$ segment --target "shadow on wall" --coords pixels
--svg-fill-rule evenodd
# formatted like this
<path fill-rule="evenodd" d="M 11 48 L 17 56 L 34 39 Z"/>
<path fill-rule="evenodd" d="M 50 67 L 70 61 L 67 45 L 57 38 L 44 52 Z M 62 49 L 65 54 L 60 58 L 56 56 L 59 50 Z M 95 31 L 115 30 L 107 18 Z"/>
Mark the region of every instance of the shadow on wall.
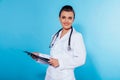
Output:
<path fill-rule="evenodd" d="M 92 57 L 90 56 L 90 53 L 87 53 L 88 54 L 86 58 L 86 62 L 84 66 L 82 66 L 75 69 L 75 76 L 76 76 L 76 80 L 102 80 L 96 68 L 94 65 L 93 61 L 92 61 Z M 39 72 L 37 72 L 37 78 L 36 78 L 38 80 L 40 79 L 40 80 L 44 80 L 45 79 L 45 72 L 46 70 L 44 69 L 44 70 L 41 70 L 39 69 L 40 71 Z M 43 71 L 41 72 L 41 71 Z M 32 80 L 32 79 L 31 80 Z"/>
<path fill-rule="evenodd" d="M 76 80 L 101 80 L 101 78 L 95 66 L 94 67 L 95 62 L 94 64 L 92 59 L 93 57 L 92 58 L 90 54 L 92 53 L 87 50 L 87 54 L 86 52 L 87 56 L 86 57 L 86 61 L 85 65 L 82 66 L 75 69 L 75 72 Z M 85 42 L 87 38 L 85 34 L 86 34 L 85 27 L 83 25 L 79 24 L 75 24 L 73 25 L 76 30 L 77 31 L 81 33 L 82 33 L 82 34 L 84 41 Z M 87 46 L 86 47 L 87 49 Z"/>
<path fill-rule="evenodd" d="M 90 56 L 90 52 L 87 52 L 86 61 L 85 65 L 82 66 L 77 68 L 75 71 L 76 80 L 101 80 L 101 78 L 95 66 L 94 65 L 93 60 L 92 62 L 92 57 Z"/>

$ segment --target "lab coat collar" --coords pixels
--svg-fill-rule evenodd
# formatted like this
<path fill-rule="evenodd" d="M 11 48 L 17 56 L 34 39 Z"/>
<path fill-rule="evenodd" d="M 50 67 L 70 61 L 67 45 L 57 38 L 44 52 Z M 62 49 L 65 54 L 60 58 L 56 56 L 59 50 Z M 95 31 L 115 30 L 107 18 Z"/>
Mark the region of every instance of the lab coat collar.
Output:
<path fill-rule="evenodd" d="M 61 38 L 60 39 L 61 33 L 62 32 L 61 30 L 58 37 L 58 41 L 59 39 L 61 41 L 66 39 L 69 38 L 71 30 L 70 30 Z M 75 31 L 74 27 L 73 29 L 73 33 Z"/>

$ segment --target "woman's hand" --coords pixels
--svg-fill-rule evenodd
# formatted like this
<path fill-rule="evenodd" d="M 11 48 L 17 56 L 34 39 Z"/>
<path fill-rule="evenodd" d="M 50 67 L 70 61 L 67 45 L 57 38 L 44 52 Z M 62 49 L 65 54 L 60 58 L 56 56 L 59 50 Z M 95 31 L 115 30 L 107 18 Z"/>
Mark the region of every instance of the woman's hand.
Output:
<path fill-rule="evenodd" d="M 58 59 L 52 58 L 51 57 L 49 61 L 48 61 L 50 64 L 51 65 L 54 67 L 58 67 L 59 65 Z"/>

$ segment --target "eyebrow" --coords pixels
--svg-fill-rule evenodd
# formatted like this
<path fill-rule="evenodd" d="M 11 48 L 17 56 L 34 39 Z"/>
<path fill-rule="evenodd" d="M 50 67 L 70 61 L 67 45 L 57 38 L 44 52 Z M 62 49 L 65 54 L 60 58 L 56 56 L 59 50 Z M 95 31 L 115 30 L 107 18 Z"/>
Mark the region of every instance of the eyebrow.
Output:
<path fill-rule="evenodd" d="M 62 18 L 66 18 L 66 16 L 61 16 Z M 70 18 L 72 18 L 72 16 L 67 17 Z"/>

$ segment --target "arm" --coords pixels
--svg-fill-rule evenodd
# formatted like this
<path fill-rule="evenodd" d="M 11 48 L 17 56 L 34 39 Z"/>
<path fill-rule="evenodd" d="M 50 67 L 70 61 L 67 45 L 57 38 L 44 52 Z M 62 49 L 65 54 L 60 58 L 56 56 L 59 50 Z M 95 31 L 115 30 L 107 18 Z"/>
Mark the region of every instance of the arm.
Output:
<path fill-rule="evenodd" d="M 59 56 L 58 60 L 59 62 L 59 68 L 62 69 L 68 69 L 72 68 L 72 69 L 76 67 L 81 66 L 85 63 L 86 56 L 86 52 L 84 44 L 83 39 L 81 34 L 76 34 L 78 35 L 74 35 L 74 37 L 73 37 L 71 42 L 72 44 L 71 43 L 72 50 L 71 51 L 67 51 L 67 52 L 63 54 L 65 55 Z"/>

